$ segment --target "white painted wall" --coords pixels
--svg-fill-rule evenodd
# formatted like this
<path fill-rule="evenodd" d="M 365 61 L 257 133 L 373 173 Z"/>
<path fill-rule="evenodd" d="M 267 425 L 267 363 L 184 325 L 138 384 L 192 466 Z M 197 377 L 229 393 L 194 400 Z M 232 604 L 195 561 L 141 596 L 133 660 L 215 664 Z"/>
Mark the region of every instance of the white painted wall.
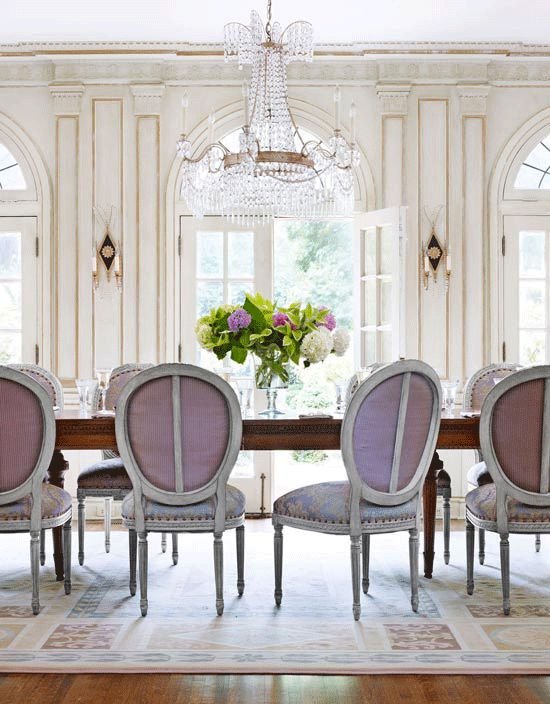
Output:
<path fill-rule="evenodd" d="M 180 104 L 184 91 L 189 95 L 188 127 L 197 144 L 205 139 L 207 115 L 215 108 L 217 137 L 240 125 L 241 73 L 218 56 L 131 55 L 48 54 L 38 51 L 31 57 L 6 56 L 0 60 L 0 122 L 18 126 L 37 149 L 47 177 L 41 187 L 52 194 L 53 215 L 43 214 L 40 231 L 46 244 L 43 265 L 52 278 L 45 277 L 41 294 L 51 320 L 39 340 L 42 364 L 53 369 L 70 388 L 77 376 L 90 376 L 96 365 L 110 366 L 133 361 L 157 362 L 175 359 L 173 268 L 175 253 L 175 191 L 176 183 L 175 142 L 180 132 Z M 341 85 L 343 114 L 353 99 L 358 107 L 357 140 L 364 156 L 357 194 L 357 209 L 408 205 L 407 353 L 432 363 L 443 376 L 464 381 L 474 369 L 496 359 L 500 345 L 490 321 L 500 292 L 489 290 L 498 283 L 490 277 L 490 228 L 498 219 L 498 203 L 487 201 L 492 173 L 501 151 L 526 121 L 550 106 L 550 57 L 458 56 L 322 56 L 309 65 L 290 67 L 289 94 L 298 122 L 323 136 L 332 123 L 334 84 Z M 121 292 L 102 275 L 94 293 L 91 274 L 92 248 L 99 243 L 103 228 L 93 215 L 93 206 L 105 208 L 115 205 L 118 217 L 112 234 L 121 243 L 124 284 Z M 436 231 L 451 246 L 453 269 L 447 291 L 443 279 L 425 291 L 419 278 L 419 247 L 430 231 L 423 209 L 445 205 Z M 463 496 L 465 471 L 472 457 L 448 457 L 455 496 Z M 1 203 L 2 214 L 18 205 Z"/>

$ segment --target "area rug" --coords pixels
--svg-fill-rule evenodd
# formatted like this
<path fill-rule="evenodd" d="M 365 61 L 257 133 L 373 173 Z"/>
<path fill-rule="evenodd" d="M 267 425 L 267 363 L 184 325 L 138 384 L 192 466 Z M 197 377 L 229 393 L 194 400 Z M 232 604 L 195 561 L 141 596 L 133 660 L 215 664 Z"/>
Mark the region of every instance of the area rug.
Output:
<path fill-rule="evenodd" d="M 465 591 L 465 562 L 464 531 L 452 532 L 451 565 L 445 566 L 439 552 L 432 580 L 420 579 L 420 609 L 417 615 L 410 610 L 407 533 L 372 538 L 371 587 L 368 596 L 362 595 L 362 621 L 355 623 L 352 617 L 348 539 L 285 529 L 283 599 L 280 610 L 273 603 L 272 535 L 270 521 L 248 521 L 246 535 L 246 588 L 243 598 L 237 598 L 234 533 L 225 534 L 225 612 L 221 618 L 215 615 L 212 545 L 211 535 L 180 535 L 180 563 L 173 567 L 170 555 L 160 553 L 160 535 L 150 535 L 149 614 L 145 619 L 139 615 L 139 599 L 128 594 L 127 535 L 122 531 L 113 531 L 111 553 L 104 553 L 102 532 L 86 532 L 86 564 L 81 568 L 73 558 L 73 589 L 70 597 L 63 594 L 63 585 L 54 581 L 51 556 L 41 571 L 41 614 L 31 615 L 27 536 L 0 536 L 0 672 L 88 672 L 263 673 L 346 674 L 373 673 L 550 673 L 550 541 L 543 540 L 542 551 L 536 555 L 532 536 L 515 536 L 511 538 L 512 612 L 508 618 L 502 615 L 497 537 L 488 534 L 486 566 L 476 565 L 476 591 L 470 598 Z"/>

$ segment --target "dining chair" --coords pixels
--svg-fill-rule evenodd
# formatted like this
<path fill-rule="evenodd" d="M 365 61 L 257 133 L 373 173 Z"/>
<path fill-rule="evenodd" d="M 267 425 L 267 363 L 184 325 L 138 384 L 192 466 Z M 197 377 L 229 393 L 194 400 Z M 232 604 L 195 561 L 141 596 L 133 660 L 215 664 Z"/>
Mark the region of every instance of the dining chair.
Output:
<path fill-rule="evenodd" d="M 130 593 L 134 596 L 136 589 L 136 558 L 139 540 L 140 609 L 143 616 L 147 614 L 148 533 L 164 531 L 189 532 L 212 532 L 214 537 L 214 562 L 217 614 L 223 614 L 223 531 L 236 528 L 237 562 L 237 589 L 240 597 L 244 590 L 244 520 L 245 496 L 240 490 L 228 484 L 228 478 L 237 460 L 242 438 L 241 410 L 236 394 L 226 381 L 209 371 L 190 364 L 162 364 L 143 372 L 124 387 L 117 404 L 115 425 L 117 442 L 121 456 L 132 482 L 133 490 L 124 500 L 122 506 L 123 523 L 129 528 L 130 568 Z"/>
<path fill-rule="evenodd" d="M 473 373 L 466 383 L 463 394 L 463 411 L 473 413 L 479 412 L 487 395 L 495 385 L 505 378 L 522 368 L 520 364 L 508 363 L 496 363 L 485 366 Z M 474 488 L 493 482 L 480 450 L 475 453 L 477 461 L 468 471 L 467 476 L 468 485 Z M 478 533 L 479 545 L 478 557 L 480 564 L 484 564 L 485 556 L 485 531 L 481 528 Z M 537 535 L 535 540 L 537 553 L 540 549 L 540 536 Z"/>
<path fill-rule="evenodd" d="M 273 506 L 275 577 L 275 604 L 280 607 L 282 599 L 282 576 L 283 526 L 330 534 L 351 536 L 351 564 L 354 620 L 360 619 L 360 561 L 363 553 L 363 591 L 367 593 L 369 585 L 369 559 L 371 534 L 409 530 L 409 550 L 412 610 L 418 610 L 418 534 L 420 523 L 422 486 L 435 450 L 441 414 L 441 388 L 438 376 L 430 366 L 418 360 L 404 360 L 383 367 L 364 380 L 351 398 L 342 422 L 341 437 L 341 452 L 349 481 L 327 482 L 298 488 L 276 499 Z"/>
<path fill-rule="evenodd" d="M 51 461 L 55 445 L 56 427 L 51 397 L 40 384 L 26 373 L 5 366 L 0 368 L 0 533 L 30 532 L 30 551 L 32 586 L 32 612 L 36 615 L 40 612 L 39 589 L 39 553 L 40 531 L 63 526 L 63 546 L 65 582 L 64 586 L 66 595 L 71 592 L 71 531 L 72 501 L 69 493 L 43 480 Z"/>
<path fill-rule="evenodd" d="M 85 556 L 84 545 L 85 523 L 85 501 L 87 497 L 104 498 L 104 518 L 105 552 L 110 553 L 111 508 L 113 500 L 121 501 L 132 490 L 132 484 L 118 452 L 111 450 L 103 450 L 103 460 L 93 464 L 81 472 L 78 478 L 77 490 L 78 512 L 78 556 L 79 564 L 83 566 Z M 114 410 L 121 392 L 128 381 L 142 371 L 150 368 L 154 365 L 147 363 L 121 365 L 112 370 L 109 380 L 109 384 L 105 392 L 105 409 Z M 177 565 L 178 559 L 177 534 L 172 534 L 172 563 Z M 101 402 L 101 391 L 98 387 L 92 401 L 92 412 L 97 412 Z M 162 540 L 162 551 L 166 552 L 166 539 L 163 533 Z"/>
<path fill-rule="evenodd" d="M 499 533 L 500 539 L 501 576 L 504 614 L 510 614 L 510 566 L 509 535 L 517 533 L 550 533 L 550 365 L 542 365 L 521 370 L 505 378 L 488 393 L 482 406 L 480 420 L 480 444 L 484 459 L 493 482 L 480 486 L 466 494 L 467 593 L 471 595 L 474 590 L 473 568 L 474 556 L 474 527 Z"/>
<path fill-rule="evenodd" d="M 52 372 L 34 364 L 18 363 L 20 364 L 9 364 L 8 367 L 26 374 L 35 380 L 45 389 L 49 396 L 53 407 L 61 411 L 64 409 L 64 400 L 63 389 L 60 381 Z M 40 563 L 43 567 L 46 558 L 45 547 L 45 531 L 41 531 L 40 538 Z"/>

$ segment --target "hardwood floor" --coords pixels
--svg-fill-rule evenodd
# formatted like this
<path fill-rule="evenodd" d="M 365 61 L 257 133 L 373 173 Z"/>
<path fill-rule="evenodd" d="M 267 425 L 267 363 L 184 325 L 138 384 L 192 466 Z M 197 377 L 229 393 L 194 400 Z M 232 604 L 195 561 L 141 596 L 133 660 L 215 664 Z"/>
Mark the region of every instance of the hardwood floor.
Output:
<path fill-rule="evenodd" d="M 535 704 L 550 702 L 550 677 L 492 676 L 409 676 L 405 675 L 365 676 L 233 675 L 96 675 L 26 675 L 0 675 L 0 701 L 10 703 L 33 701 L 43 704 L 94 704 L 112 702 L 119 704 L 143 704 L 162 702 L 169 704 L 382 704 L 416 703 L 449 704 Z"/>

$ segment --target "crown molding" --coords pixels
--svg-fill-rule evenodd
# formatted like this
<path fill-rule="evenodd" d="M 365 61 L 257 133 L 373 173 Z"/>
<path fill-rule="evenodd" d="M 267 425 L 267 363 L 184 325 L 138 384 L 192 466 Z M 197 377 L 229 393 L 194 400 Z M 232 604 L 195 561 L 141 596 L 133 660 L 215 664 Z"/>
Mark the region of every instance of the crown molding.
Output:
<path fill-rule="evenodd" d="M 491 55 L 527 57 L 550 57 L 550 44 L 533 44 L 518 42 L 428 42 L 424 41 L 404 42 L 367 42 L 358 41 L 346 43 L 330 43 L 316 44 L 315 55 L 348 56 L 422 54 L 433 56 L 437 54 L 458 56 Z M 164 56 L 219 56 L 223 55 L 223 44 L 211 42 L 136 41 L 102 42 L 98 41 L 76 42 L 47 41 L 43 42 L 21 42 L 0 44 L 0 57 L 37 57 L 47 55 L 99 55 L 120 55 L 153 54 Z"/>
<path fill-rule="evenodd" d="M 161 104 L 165 89 L 165 85 L 146 85 L 140 84 L 131 86 L 131 90 L 134 100 L 134 115 L 159 115 L 161 111 Z"/>
<path fill-rule="evenodd" d="M 58 116 L 65 115 L 80 115 L 81 109 L 82 97 L 84 93 L 84 86 L 72 85 L 56 85 L 50 87 L 50 93 L 53 100 L 54 114 Z"/>

